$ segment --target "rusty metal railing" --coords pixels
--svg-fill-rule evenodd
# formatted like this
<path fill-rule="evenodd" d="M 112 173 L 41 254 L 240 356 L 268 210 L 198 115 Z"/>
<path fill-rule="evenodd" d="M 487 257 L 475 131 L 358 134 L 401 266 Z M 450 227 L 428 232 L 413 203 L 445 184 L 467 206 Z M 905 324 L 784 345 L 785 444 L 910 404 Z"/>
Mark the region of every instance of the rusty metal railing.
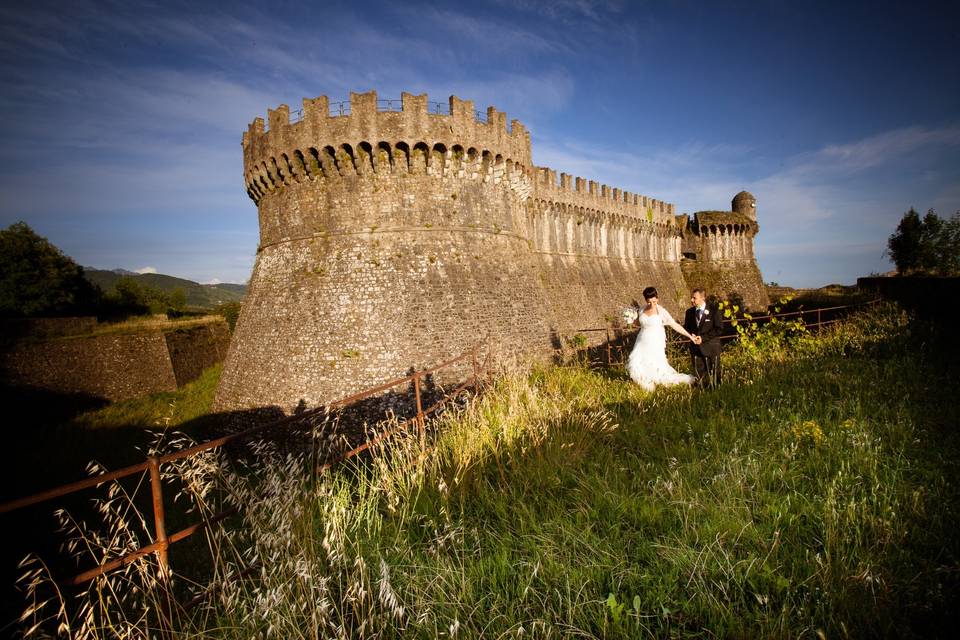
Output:
<path fill-rule="evenodd" d="M 415 399 L 416 415 L 391 430 L 376 437 L 324 464 L 314 467 L 315 472 L 320 473 L 379 444 L 414 425 L 422 442 L 425 438 L 426 418 L 435 413 L 453 398 L 469 387 L 475 386 L 488 369 L 491 351 L 487 347 L 484 362 L 479 361 L 480 350 L 489 343 L 484 341 L 458 356 L 436 365 L 384 383 L 314 409 L 256 426 L 165 455 L 149 456 L 143 462 L 81 480 L 0 504 L 0 515 L 141 473 L 147 472 L 149 476 L 154 520 L 154 538 L 153 542 L 67 579 L 62 584 L 76 586 L 130 564 L 147 555 L 156 554 L 161 584 L 166 582 L 172 574 L 167 553 L 170 546 L 238 513 L 239 507 L 230 507 L 171 534 L 166 531 L 163 491 L 160 470 L 161 465 L 219 448 L 229 443 L 246 439 L 263 432 L 303 421 L 313 415 L 347 407 L 361 400 L 372 397 L 395 387 L 413 385 Z M 470 358 L 472 376 L 425 409 L 422 405 L 421 381 L 424 377 Z"/>
<path fill-rule="evenodd" d="M 799 317 L 806 329 L 825 327 L 839 322 L 843 318 L 832 316 L 824 320 L 824 314 L 828 312 L 835 313 L 841 311 L 861 308 L 879 303 L 880 298 L 868 301 L 849 305 L 844 305 L 757 316 L 735 318 L 739 322 L 755 323 L 777 319 L 781 319 Z M 622 363 L 626 345 L 617 343 L 618 339 L 623 340 L 637 333 L 637 330 L 630 330 L 616 335 L 614 330 L 610 327 L 579 329 L 575 334 L 604 332 L 606 336 L 605 349 L 607 366 L 614 364 L 613 352 L 617 351 L 619 355 L 617 362 Z M 667 340 L 667 344 L 672 346 L 689 343 L 689 339 L 675 334 Z M 739 337 L 737 332 L 719 336 L 719 340 L 733 340 Z M 809 322 L 805 321 L 807 316 L 815 316 L 815 321 Z"/>

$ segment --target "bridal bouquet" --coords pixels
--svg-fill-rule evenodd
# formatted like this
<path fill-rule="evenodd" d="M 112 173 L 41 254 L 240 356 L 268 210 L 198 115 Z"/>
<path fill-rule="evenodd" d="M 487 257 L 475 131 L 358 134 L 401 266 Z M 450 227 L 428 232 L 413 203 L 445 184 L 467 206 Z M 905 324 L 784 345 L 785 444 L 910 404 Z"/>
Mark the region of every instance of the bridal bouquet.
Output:
<path fill-rule="evenodd" d="M 639 313 L 637 307 L 626 307 L 621 312 L 621 316 L 624 323 L 628 325 L 632 324 L 637 321 L 639 317 Z"/>

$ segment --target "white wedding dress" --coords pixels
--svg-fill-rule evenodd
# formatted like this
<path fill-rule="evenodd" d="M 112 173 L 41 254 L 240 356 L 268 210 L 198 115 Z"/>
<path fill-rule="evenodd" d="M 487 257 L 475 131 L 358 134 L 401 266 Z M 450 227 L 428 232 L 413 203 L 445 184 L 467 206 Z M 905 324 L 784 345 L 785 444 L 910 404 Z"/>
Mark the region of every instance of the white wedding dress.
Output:
<path fill-rule="evenodd" d="M 651 391 L 658 385 L 693 384 L 695 377 L 680 373 L 671 367 L 666 357 L 666 338 L 665 327 L 676 323 L 664 307 L 658 307 L 658 314 L 648 315 L 641 312 L 639 315 L 640 331 L 633 349 L 630 354 L 627 365 L 627 370 L 632 380 L 646 390 Z"/>

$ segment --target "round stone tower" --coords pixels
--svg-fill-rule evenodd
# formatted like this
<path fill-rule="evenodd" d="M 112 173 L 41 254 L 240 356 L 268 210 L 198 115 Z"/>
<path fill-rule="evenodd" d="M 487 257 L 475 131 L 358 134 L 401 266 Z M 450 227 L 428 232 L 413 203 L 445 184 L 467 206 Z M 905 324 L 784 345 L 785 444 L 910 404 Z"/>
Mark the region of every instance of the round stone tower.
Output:
<path fill-rule="evenodd" d="M 746 191 L 742 191 L 735 195 L 732 201 L 732 211 L 746 216 L 751 220 L 756 221 L 756 198 L 750 193 Z"/>
<path fill-rule="evenodd" d="M 215 399 L 215 410 L 278 407 L 288 412 L 298 406 L 323 404 L 457 355 L 492 333 L 499 354 L 550 350 L 550 308 L 537 278 L 537 266 L 526 234 L 524 204 L 531 192 L 531 155 L 529 134 L 519 121 L 507 126 L 505 114 L 491 107 L 484 113 L 475 112 L 472 102 L 451 97 L 447 103 L 428 103 L 426 95 L 403 94 L 402 100 L 382 101 L 374 92 L 351 95 L 349 103 L 330 104 L 327 98 L 306 99 L 293 120 L 286 104 L 268 112 L 268 122 L 257 117 L 242 138 L 246 191 L 258 207 L 260 235 L 256 262 Z"/>

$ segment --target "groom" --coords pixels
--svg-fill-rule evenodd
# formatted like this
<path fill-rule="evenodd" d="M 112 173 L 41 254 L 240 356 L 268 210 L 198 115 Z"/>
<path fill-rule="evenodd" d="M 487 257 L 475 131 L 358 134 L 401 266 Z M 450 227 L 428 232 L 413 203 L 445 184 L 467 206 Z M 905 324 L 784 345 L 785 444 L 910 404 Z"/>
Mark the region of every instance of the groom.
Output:
<path fill-rule="evenodd" d="M 683 326 L 691 335 L 700 338 L 695 342 L 691 342 L 689 346 L 693 367 L 700 386 L 715 387 L 720 383 L 720 362 L 721 344 L 720 337 L 723 331 L 723 321 L 715 305 L 707 305 L 704 288 L 694 288 L 690 299 L 692 306 L 686 311 Z"/>

